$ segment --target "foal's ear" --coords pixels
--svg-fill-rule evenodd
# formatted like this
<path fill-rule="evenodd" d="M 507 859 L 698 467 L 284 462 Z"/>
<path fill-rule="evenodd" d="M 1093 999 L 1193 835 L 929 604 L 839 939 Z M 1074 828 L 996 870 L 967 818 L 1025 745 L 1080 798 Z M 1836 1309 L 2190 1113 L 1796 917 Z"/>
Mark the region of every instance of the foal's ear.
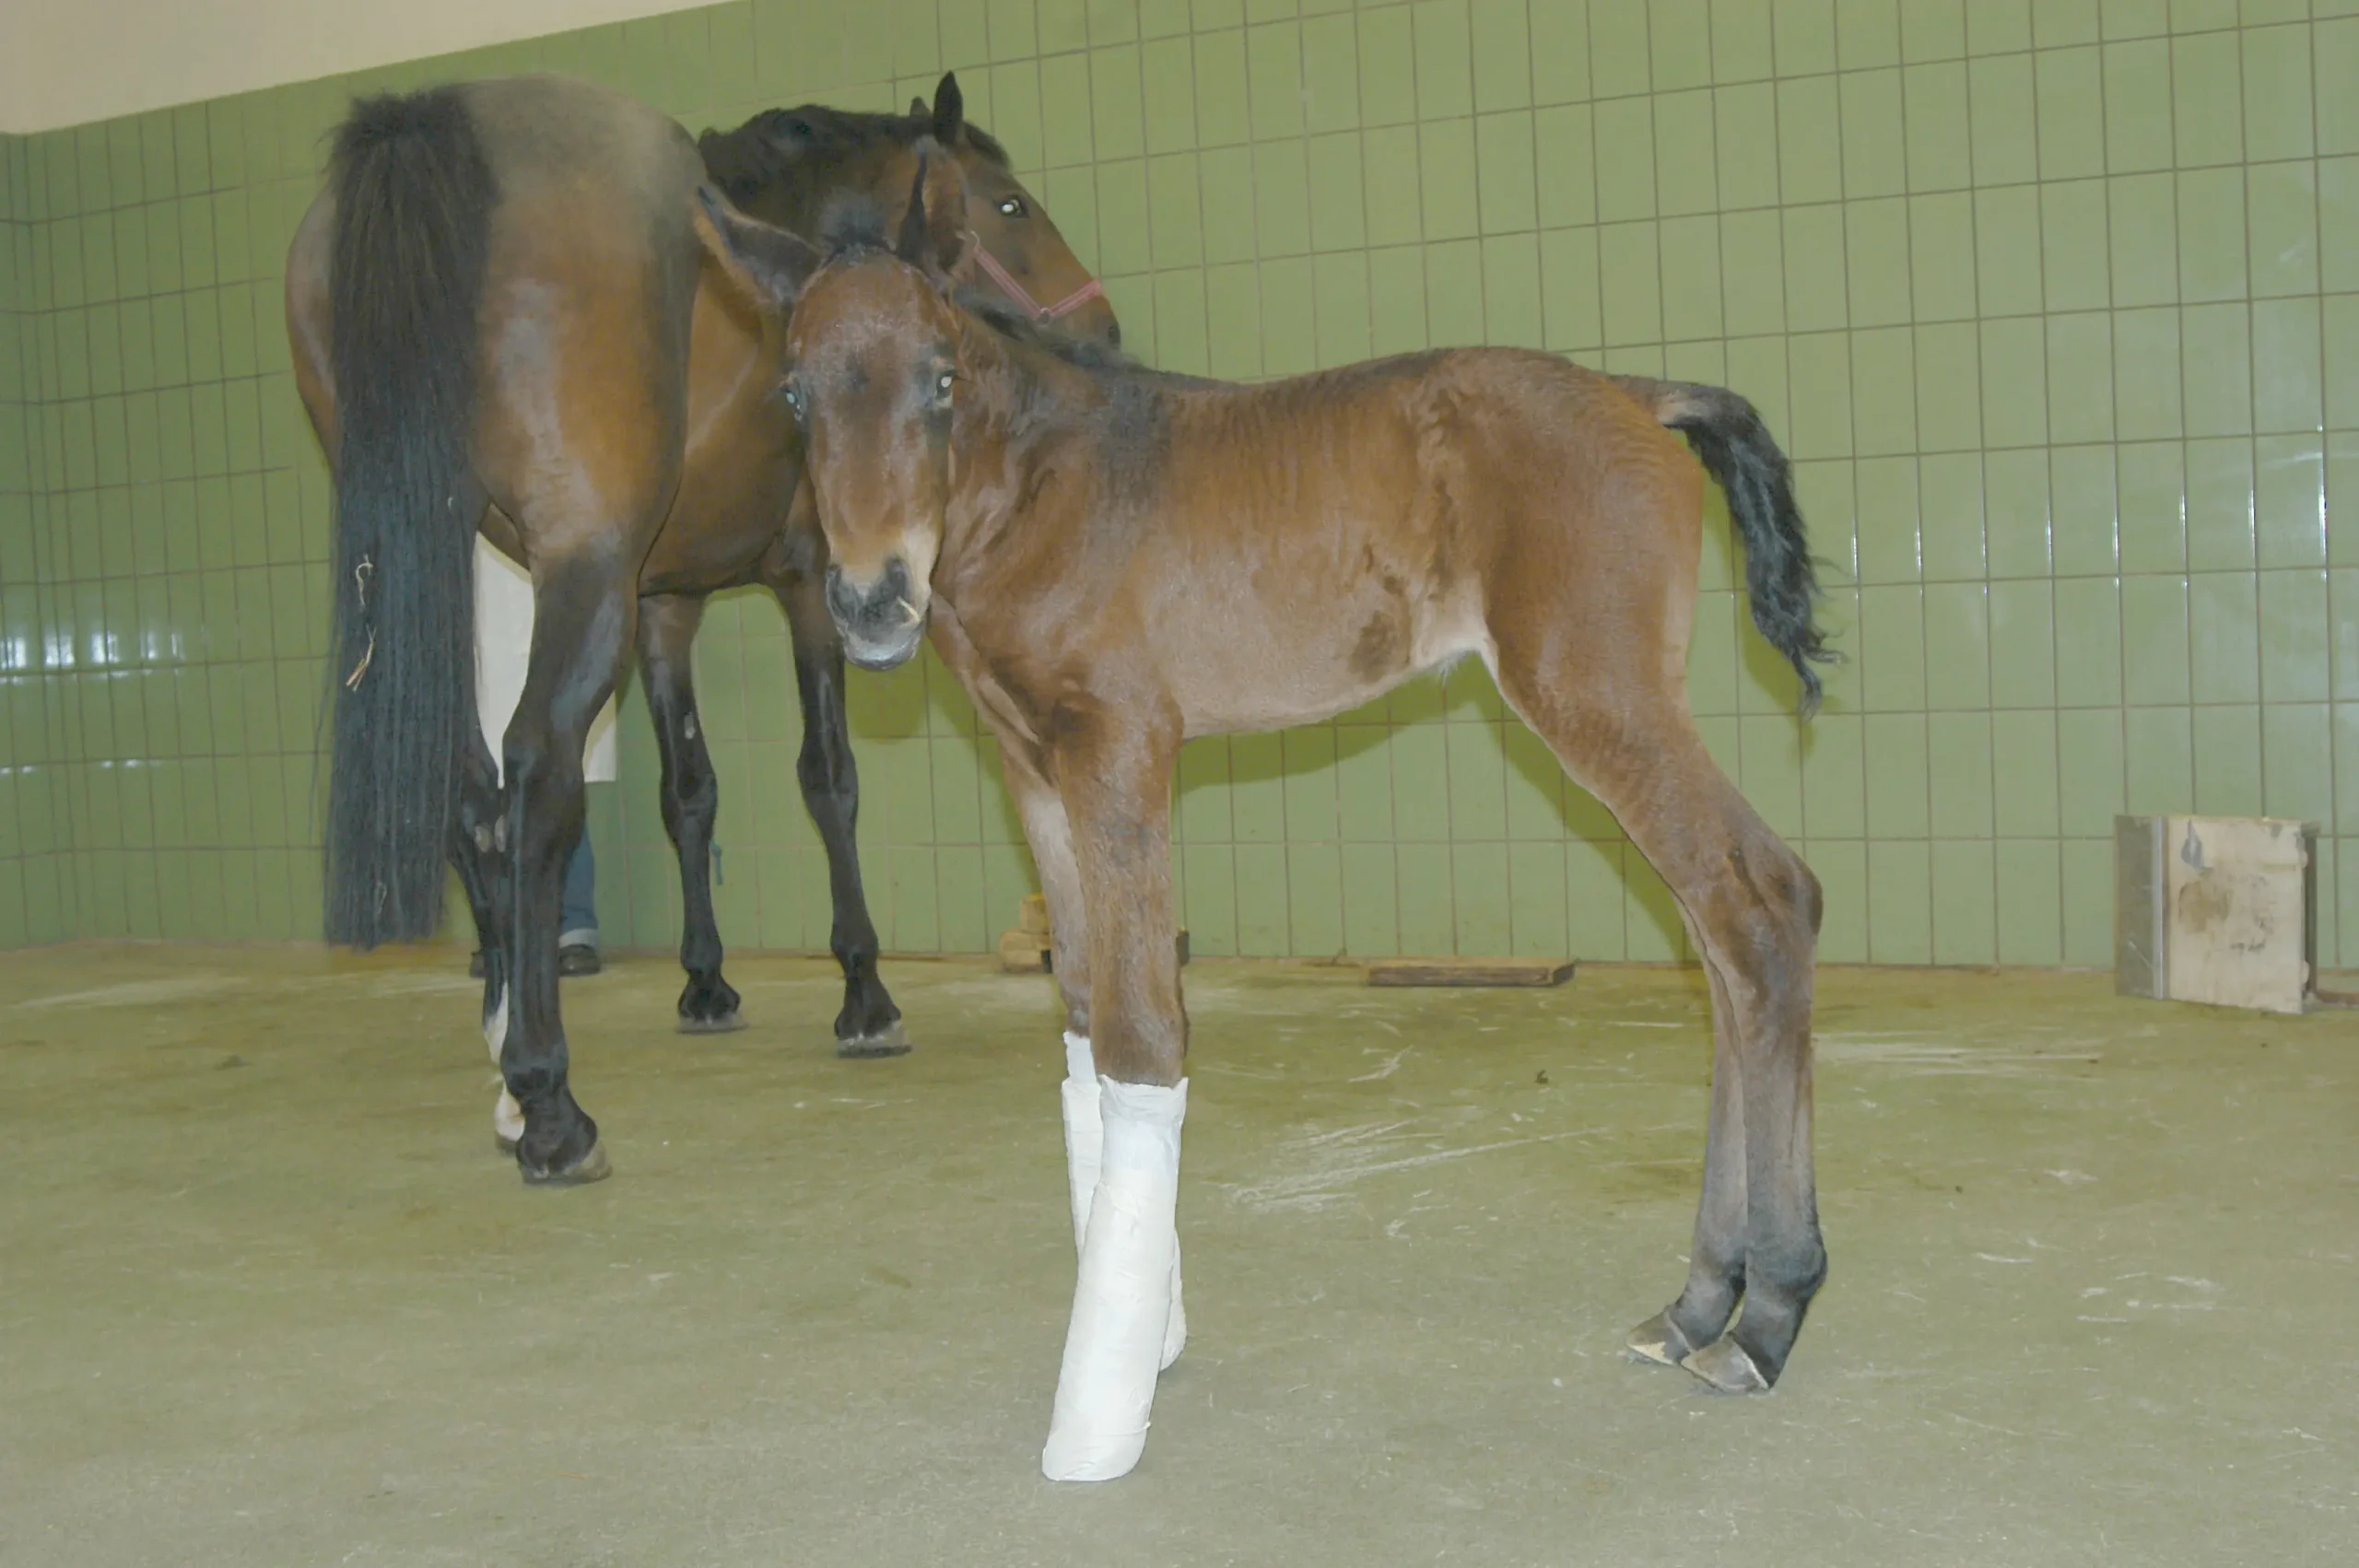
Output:
<path fill-rule="evenodd" d="M 699 239 L 715 260 L 756 302 L 789 310 L 823 259 L 816 248 L 788 231 L 742 215 L 708 184 L 698 189 L 698 206 L 694 221 Z"/>
<path fill-rule="evenodd" d="M 957 158 L 928 139 L 921 139 L 918 147 L 917 170 L 909 203 L 897 236 L 895 252 L 900 259 L 940 277 L 947 277 L 963 261 L 966 243 L 966 185 Z"/>
<path fill-rule="evenodd" d="M 963 96 L 957 81 L 955 72 L 946 72 L 939 83 L 932 111 L 933 118 L 932 135 L 945 146 L 955 146 L 963 125 Z"/>
<path fill-rule="evenodd" d="M 922 96 L 913 96 L 907 114 L 912 119 L 922 119 L 929 115 L 930 111 L 926 102 Z"/>

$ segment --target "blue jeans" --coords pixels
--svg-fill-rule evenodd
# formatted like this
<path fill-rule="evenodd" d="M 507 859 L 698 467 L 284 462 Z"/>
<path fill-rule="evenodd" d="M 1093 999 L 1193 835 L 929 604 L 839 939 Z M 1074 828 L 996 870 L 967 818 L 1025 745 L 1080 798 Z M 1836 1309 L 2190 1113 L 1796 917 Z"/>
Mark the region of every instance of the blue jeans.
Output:
<path fill-rule="evenodd" d="M 562 896 L 560 928 L 560 944 L 598 946 L 598 925 L 594 896 L 594 862 L 587 826 L 567 866 Z"/>

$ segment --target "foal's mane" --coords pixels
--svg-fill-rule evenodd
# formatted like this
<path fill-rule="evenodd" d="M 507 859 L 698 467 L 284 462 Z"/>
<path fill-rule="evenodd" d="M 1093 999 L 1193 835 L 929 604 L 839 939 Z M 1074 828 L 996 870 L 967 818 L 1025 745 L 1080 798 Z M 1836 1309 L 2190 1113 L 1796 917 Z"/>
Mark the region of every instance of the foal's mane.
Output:
<path fill-rule="evenodd" d="M 730 200 L 742 205 L 769 183 L 792 176 L 809 188 L 822 187 L 851 166 L 884 148 L 908 146 L 933 131 L 932 116 L 849 111 L 816 104 L 761 111 L 733 131 L 707 130 L 697 144 L 710 174 Z M 962 143 L 1002 170 L 1012 168 L 1006 149 L 995 137 L 970 123 L 962 125 Z"/>

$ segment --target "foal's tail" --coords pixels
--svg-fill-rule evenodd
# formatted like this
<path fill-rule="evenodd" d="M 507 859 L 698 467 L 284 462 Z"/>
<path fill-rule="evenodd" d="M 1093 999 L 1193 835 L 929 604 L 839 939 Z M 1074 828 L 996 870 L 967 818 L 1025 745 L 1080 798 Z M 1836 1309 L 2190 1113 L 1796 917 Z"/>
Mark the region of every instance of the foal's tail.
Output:
<path fill-rule="evenodd" d="M 1711 386 L 1617 377 L 1618 384 L 1648 406 L 1661 424 L 1683 432 L 1707 470 L 1724 490 L 1745 544 L 1749 596 L 1755 623 L 1766 639 L 1791 661 L 1802 682 L 1801 711 L 1806 718 L 1817 709 L 1823 686 L 1813 665 L 1836 661 L 1813 617 L 1819 590 L 1788 462 L 1750 402 L 1733 392 Z"/>
<path fill-rule="evenodd" d="M 359 101 L 335 135 L 330 178 L 335 207 L 330 264 L 331 359 L 336 405 L 333 736 L 326 850 L 324 930 L 329 941 L 361 947 L 430 935 L 443 909 L 442 870 L 458 792 L 460 743 L 474 721 L 473 549 L 477 522 L 468 463 L 478 358 L 475 343 L 495 181 L 464 99 L 447 88 Z"/>

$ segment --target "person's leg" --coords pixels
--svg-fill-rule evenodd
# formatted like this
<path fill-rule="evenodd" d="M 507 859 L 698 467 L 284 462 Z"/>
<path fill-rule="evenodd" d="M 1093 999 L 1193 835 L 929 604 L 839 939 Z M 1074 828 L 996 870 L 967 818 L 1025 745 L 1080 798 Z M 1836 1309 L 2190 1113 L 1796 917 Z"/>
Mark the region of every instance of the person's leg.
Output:
<path fill-rule="evenodd" d="M 563 887 L 559 942 L 560 973 L 567 976 L 596 973 L 600 968 L 598 927 L 594 896 L 594 864 L 589 832 L 585 828 L 567 867 Z"/>

